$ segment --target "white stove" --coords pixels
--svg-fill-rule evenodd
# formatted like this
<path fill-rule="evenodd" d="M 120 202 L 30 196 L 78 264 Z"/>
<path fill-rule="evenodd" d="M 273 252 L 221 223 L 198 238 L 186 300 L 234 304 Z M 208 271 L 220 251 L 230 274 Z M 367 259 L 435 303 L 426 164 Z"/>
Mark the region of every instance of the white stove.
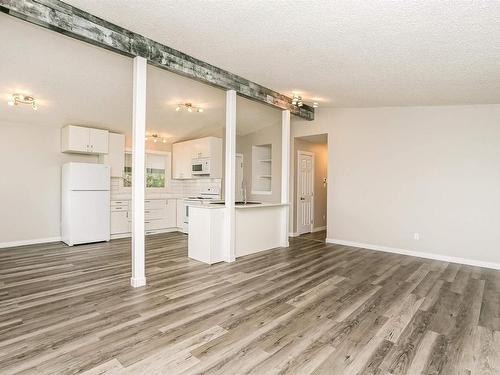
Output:
<path fill-rule="evenodd" d="M 188 233 L 189 225 L 189 206 L 199 206 L 205 204 L 209 204 L 217 201 L 221 201 L 221 192 L 219 187 L 210 187 L 203 191 L 197 196 L 189 197 L 184 199 L 185 207 L 184 212 L 183 233 Z"/>

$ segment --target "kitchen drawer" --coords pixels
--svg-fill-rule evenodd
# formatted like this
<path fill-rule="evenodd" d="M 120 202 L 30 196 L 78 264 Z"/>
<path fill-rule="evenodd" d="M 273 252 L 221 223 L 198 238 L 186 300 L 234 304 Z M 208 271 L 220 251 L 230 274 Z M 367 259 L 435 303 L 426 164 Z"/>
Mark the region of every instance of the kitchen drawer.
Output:
<path fill-rule="evenodd" d="M 119 206 L 126 205 L 128 206 L 129 204 L 129 200 L 111 200 L 111 206 Z"/>
<path fill-rule="evenodd" d="M 166 209 L 155 209 L 153 210 L 145 210 L 145 220 L 158 219 L 162 219 L 166 218 Z"/>
<path fill-rule="evenodd" d="M 145 210 L 163 209 L 166 208 L 167 204 L 167 200 L 163 199 L 154 199 L 150 200 L 145 200 L 144 206 L 145 204 Z"/>
<path fill-rule="evenodd" d="M 145 220 L 145 230 L 149 230 L 164 229 L 168 228 L 168 224 L 167 220 L 163 219 L 157 219 L 155 220 Z"/>
<path fill-rule="evenodd" d="M 111 212 L 120 211 L 127 212 L 129 210 L 129 206 L 127 205 L 117 205 L 113 206 L 113 204 L 110 209 L 111 209 Z"/>

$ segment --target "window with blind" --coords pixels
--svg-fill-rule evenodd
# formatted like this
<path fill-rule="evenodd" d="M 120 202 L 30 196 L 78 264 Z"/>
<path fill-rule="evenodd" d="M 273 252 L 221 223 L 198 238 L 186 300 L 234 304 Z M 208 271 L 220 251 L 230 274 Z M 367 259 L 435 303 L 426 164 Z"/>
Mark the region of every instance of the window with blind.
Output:
<path fill-rule="evenodd" d="M 145 162 L 145 170 L 146 188 L 164 188 L 166 175 L 167 163 L 166 155 L 146 153 Z M 132 153 L 125 153 L 124 178 L 124 187 L 132 187 Z"/>

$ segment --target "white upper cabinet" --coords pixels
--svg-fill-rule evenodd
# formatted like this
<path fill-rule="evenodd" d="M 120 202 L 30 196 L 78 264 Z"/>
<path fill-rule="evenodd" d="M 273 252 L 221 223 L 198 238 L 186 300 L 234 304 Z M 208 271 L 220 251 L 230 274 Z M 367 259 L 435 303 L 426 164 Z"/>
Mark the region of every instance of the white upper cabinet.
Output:
<path fill-rule="evenodd" d="M 200 158 L 208 158 L 217 157 L 222 151 L 222 139 L 215 137 L 206 137 L 204 138 L 196 139 L 191 141 L 191 155 L 193 159 Z"/>
<path fill-rule="evenodd" d="M 192 158 L 190 150 L 191 146 L 189 141 L 185 142 L 175 143 L 172 146 L 172 179 L 186 179 L 191 178 L 191 164 Z"/>
<path fill-rule="evenodd" d="M 109 144 L 108 153 L 98 156 L 101 163 L 109 165 L 111 168 L 111 177 L 123 177 L 124 171 L 125 147 L 125 136 L 121 134 L 109 133 Z"/>
<path fill-rule="evenodd" d="M 89 138 L 90 136 L 89 129 L 87 128 L 75 126 L 67 126 L 62 129 L 62 152 L 78 152 L 87 153 L 89 150 Z"/>
<path fill-rule="evenodd" d="M 172 147 L 172 152 L 173 156 L 172 163 L 172 179 L 178 179 L 201 178 L 192 175 L 192 168 L 191 168 L 193 159 L 210 158 L 210 176 L 206 177 L 215 178 L 222 178 L 222 139 L 215 137 L 206 137 L 204 138 L 196 139 L 178 143 L 174 143 Z"/>
<path fill-rule="evenodd" d="M 89 128 L 89 144 L 91 148 L 91 152 L 96 153 L 104 154 L 108 153 L 109 147 L 109 133 L 107 130 L 95 129 Z"/>
<path fill-rule="evenodd" d="M 104 154 L 108 153 L 108 144 L 109 132 L 106 130 L 96 129 L 78 126 L 68 125 L 62 129 L 62 152 L 71 153 L 100 154 Z"/>

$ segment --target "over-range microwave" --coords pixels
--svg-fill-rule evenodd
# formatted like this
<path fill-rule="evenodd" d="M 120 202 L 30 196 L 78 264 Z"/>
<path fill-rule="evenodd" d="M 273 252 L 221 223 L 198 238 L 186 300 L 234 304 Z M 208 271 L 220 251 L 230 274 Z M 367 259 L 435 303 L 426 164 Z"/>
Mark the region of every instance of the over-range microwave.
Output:
<path fill-rule="evenodd" d="M 210 158 L 198 158 L 192 160 L 192 175 L 195 176 L 200 176 L 209 177 L 211 172 L 210 168 L 211 160 Z"/>

